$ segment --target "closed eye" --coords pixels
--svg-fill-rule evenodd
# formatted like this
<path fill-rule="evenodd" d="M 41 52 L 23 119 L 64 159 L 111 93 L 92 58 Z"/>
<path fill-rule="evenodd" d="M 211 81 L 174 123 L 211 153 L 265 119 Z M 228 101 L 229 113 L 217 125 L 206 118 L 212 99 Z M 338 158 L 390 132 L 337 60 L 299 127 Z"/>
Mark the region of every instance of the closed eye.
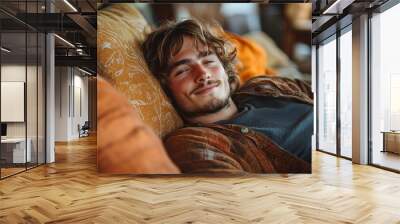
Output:
<path fill-rule="evenodd" d="M 206 56 L 202 59 L 202 63 L 205 65 L 212 65 L 217 62 L 218 59 L 216 55 L 214 54 L 210 54 Z"/>
<path fill-rule="evenodd" d="M 212 60 L 207 60 L 203 63 L 206 64 L 210 64 L 216 62 Z"/>
<path fill-rule="evenodd" d="M 175 77 L 185 73 L 185 72 L 189 71 L 189 68 L 187 67 L 179 69 L 175 72 L 174 77 L 175 75 Z"/>

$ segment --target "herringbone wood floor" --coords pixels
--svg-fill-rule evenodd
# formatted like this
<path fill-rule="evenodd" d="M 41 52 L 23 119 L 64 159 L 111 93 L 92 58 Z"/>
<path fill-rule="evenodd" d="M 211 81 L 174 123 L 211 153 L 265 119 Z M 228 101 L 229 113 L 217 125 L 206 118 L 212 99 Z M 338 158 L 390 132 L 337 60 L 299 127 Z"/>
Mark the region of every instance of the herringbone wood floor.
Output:
<path fill-rule="evenodd" d="M 336 158 L 316 151 L 313 155 L 313 175 L 277 175 L 226 177 L 161 177 L 109 176 L 96 173 L 96 157 L 95 138 L 91 137 L 80 141 L 57 145 L 56 163 L 40 167 L 7 179 L 0 181 L 0 223 L 178 223 L 354 223 L 400 223 L 400 175 L 368 166 L 352 165 L 350 161 Z"/>

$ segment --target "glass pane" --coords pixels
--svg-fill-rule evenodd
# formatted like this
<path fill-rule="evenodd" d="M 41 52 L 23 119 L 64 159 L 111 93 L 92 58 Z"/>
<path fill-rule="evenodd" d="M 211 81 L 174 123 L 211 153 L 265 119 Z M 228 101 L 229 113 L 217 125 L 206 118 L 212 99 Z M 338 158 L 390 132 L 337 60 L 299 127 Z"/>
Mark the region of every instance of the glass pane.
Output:
<path fill-rule="evenodd" d="M 39 32 L 38 39 L 39 37 L 38 46 L 38 62 L 39 60 L 38 67 L 38 109 L 38 164 L 42 164 L 45 163 L 45 56 L 46 58 L 45 49 L 45 35 Z"/>
<path fill-rule="evenodd" d="M 352 158 L 352 34 L 351 29 L 350 31 L 340 36 L 340 67 L 341 71 L 340 84 L 340 109 L 341 131 L 341 155 L 347 157 Z"/>
<path fill-rule="evenodd" d="M 1 152 L 2 168 L 1 172 L 3 177 L 25 170 L 25 162 L 30 159 L 29 145 L 26 144 L 26 131 L 25 108 L 26 74 L 26 33 L 1 33 L 1 42 L 2 48 L 7 50 L 1 50 L 2 57 L 1 58 L 1 115 L 2 129 Z M 26 146 L 28 146 L 28 151 L 26 150 Z"/>
<path fill-rule="evenodd" d="M 336 41 L 335 39 L 323 45 L 318 48 L 318 109 L 318 148 L 327 152 L 336 153 Z"/>
<path fill-rule="evenodd" d="M 396 5 L 390 9 L 380 14 L 374 15 L 371 20 L 372 30 L 372 75 L 371 79 L 372 97 L 371 101 L 372 107 L 371 115 L 372 117 L 372 163 L 387 167 L 394 169 L 400 170 L 400 108 L 398 96 L 400 95 L 400 64 L 398 60 L 398 53 L 400 49 L 398 42 L 400 34 L 395 28 L 400 20 L 400 5 Z"/>
<path fill-rule="evenodd" d="M 38 112 L 37 101 L 37 77 L 38 69 L 37 65 L 38 61 L 38 55 L 37 45 L 38 37 L 36 32 L 27 33 L 28 42 L 27 60 L 27 93 L 26 97 L 27 105 L 27 140 L 31 153 L 30 153 L 27 166 L 32 167 L 37 165 L 37 134 L 38 130 L 37 117 Z"/>

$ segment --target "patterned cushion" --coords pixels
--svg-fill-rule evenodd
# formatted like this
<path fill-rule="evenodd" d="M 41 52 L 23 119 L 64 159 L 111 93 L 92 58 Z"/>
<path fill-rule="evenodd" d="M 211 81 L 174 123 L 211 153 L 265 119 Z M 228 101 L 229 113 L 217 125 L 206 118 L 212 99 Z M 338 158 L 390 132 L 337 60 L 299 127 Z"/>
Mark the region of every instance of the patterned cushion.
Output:
<path fill-rule="evenodd" d="M 110 81 L 115 88 L 128 98 L 130 104 L 136 109 L 142 120 L 154 130 L 158 136 L 162 137 L 183 125 L 182 120 L 177 113 L 161 88 L 159 83 L 150 72 L 142 54 L 140 46 L 149 32 L 150 28 L 144 18 L 132 4 L 122 4 L 114 4 L 99 11 L 97 19 L 98 24 L 97 43 L 98 49 L 97 53 L 98 67 L 98 71 L 100 75 Z"/>

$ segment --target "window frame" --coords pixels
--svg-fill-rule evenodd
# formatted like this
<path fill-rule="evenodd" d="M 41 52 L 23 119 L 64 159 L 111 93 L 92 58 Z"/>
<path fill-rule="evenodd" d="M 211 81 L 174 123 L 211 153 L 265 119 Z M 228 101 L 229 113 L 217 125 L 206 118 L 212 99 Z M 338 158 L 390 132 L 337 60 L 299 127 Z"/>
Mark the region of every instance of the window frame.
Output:
<path fill-rule="evenodd" d="M 400 170 L 399 170 L 382 165 L 373 162 L 373 143 L 372 120 L 372 74 L 372 40 L 373 42 L 372 33 L 372 20 L 375 14 L 379 14 L 383 13 L 388 10 L 397 5 L 400 4 L 400 0 L 389 0 L 377 7 L 368 11 L 368 37 L 367 35 L 368 41 L 368 86 L 368 129 L 368 165 L 396 173 L 400 173 Z"/>
<path fill-rule="evenodd" d="M 336 41 L 336 62 L 335 60 L 336 66 L 336 153 L 329 152 L 319 147 L 320 143 L 319 142 L 319 133 L 320 135 L 319 124 L 320 120 L 319 118 L 320 100 L 317 92 L 316 97 L 316 150 L 318 151 L 349 160 L 352 160 L 352 158 L 345 156 L 341 155 L 341 129 L 340 106 L 341 101 L 340 96 L 340 80 L 341 74 L 340 59 L 341 61 L 340 54 L 340 37 L 348 32 L 352 32 L 352 22 L 345 24 L 341 29 L 339 29 L 334 33 L 324 39 L 317 42 L 316 47 L 316 70 L 315 68 L 316 74 L 316 89 L 318 92 L 320 83 L 319 64 L 319 49 L 321 44 L 325 44 L 331 41 Z M 342 20 L 349 20 L 346 17 Z M 337 21 L 340 22 L 341 20 Z"/>

